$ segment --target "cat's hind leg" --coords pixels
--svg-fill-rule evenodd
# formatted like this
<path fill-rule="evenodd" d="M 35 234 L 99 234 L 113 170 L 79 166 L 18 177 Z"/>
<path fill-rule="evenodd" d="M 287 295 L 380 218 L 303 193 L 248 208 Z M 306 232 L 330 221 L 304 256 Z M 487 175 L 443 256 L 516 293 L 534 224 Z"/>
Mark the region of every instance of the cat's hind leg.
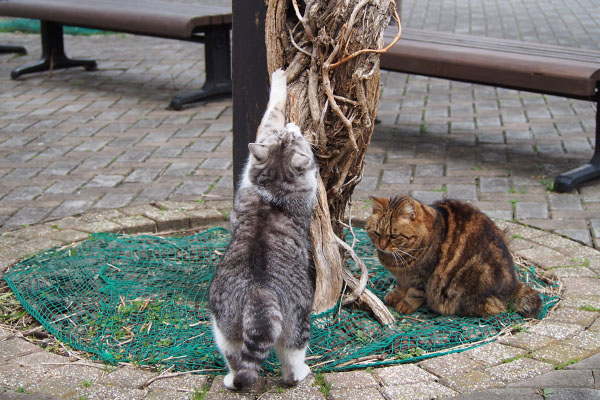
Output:
<path fill-rule="evenodd" d="M 223 383 L 225 387 L 231 390 L 235 390 L 240 389 L 234 385 L 234 380 L 241 366 L 241 361 L 242 341 L 233 341 L 229 340 L 224 336 L 213 319 L 213 335 L 216 343 L 226 362 L 229 372 L 224 378 Z"/>
<path fill-rule="evenodd" d="M 282 377 L 284 384 L 292 386 L 295 385 L 306 378 L 311 373 L 310 368 L 306 365 L 305 361 L 306 347 L 298 349 L 290 348 L 278 343 L 275 347 L 275 350 L 281 365 L 282 373 Z"/>

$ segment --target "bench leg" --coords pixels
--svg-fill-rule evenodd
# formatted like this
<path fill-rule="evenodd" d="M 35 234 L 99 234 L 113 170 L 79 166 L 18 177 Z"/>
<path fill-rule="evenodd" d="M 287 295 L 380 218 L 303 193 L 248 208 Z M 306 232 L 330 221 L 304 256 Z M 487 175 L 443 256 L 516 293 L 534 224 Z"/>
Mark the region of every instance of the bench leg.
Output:
<path fill-rule="evenodd" d="M 217 28 L 208 30 L 205 34 L 205 58 L 206 80 L 203 86 L 200 90 L 193 92 L 176 96 L 171 101 L 169 108 L 176 110 L 181 110 L 184 105 L 197 102 L 213 96 L 222 95 L 228 95 L 232 93 L 231 67 L 231 54 L 230 47 L 229 28 Z"/>
<path fill-rule="evenodd" d="M 22 46 L 6 45 L 0 45 L 0 54 L 13 53 L 17 53 L 25 55 L 27 53 L 26 49 Z"/>
<path fill-rule="evenodd" d="M 67 68 L 82 66 L 88 71 L 97 69 L 97 63 L 93 60 L 75 59 L 71 59 L 67 57 L 64 50 L 63 29 L 61 24 L 45 21 L 41 21 L 42 58 L 38 62 L 25 65 L 15 69 L 11 73 L 11 78 L 16 79 L 25 74 L 37 72 L 50 71 Z"/>
<path fill-rule="evenodd" d="M 600 178 L 600 151 L 598 146 L 600 145 L 600 103 L 597 104 L 596 119 L 596 129 L 595 148 L 594 153 L 590 162 L 582 166 L 562 174 L 555 179 L 554 184 L 554 190 L 558 192 L 569 192 L 573 190 L 576 185 L 592 180 L 596 178 Z"/>

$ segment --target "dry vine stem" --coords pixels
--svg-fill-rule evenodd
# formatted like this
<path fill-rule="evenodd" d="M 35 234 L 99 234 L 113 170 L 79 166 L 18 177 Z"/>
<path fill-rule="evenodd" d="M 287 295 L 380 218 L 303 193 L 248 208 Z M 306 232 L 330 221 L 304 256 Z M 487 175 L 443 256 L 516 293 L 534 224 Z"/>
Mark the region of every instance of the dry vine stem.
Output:
<path fill-rule="evenodd" d="M 313 310 L 318 313 L 332 309 L 340 298 L 344 281 L 353 292 L 344 299 L 355 299 L 371 308 L 380 322 L 386 324 L 394 320 L 392 315 L 376 296 L 365 290 L 367 276 L 365 270 L 360 280 L 344 269 L 340 248 L 349 253 L 356 260 L 354 251 L 338 239 L 342 237 L 344 215 L 350 196 L 362 177 L 364 159 L 373 131 L 379 95 L 379 56 L 383 51 L 383 33 L 393 14 L 399 29 L 400 25 L 394 0 L 266 0 L 267 8 L 265 36 L 269 74 L 279 67 L 286 70 L 288 85 L 287 118 L 301 127 L 304 134 L 311 143 L 320 167 L 319 185 L 316 208 L 311 227 L 311 237 L 317 274 L 317 285 Z"/>

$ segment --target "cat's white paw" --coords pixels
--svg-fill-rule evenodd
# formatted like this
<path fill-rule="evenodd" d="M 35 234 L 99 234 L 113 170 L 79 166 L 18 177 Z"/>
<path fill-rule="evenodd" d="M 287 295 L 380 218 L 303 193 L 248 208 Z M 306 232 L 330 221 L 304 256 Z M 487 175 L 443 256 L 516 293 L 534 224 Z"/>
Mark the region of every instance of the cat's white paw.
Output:
<path fill-rule="evenodd" d="M 228 389 L 231 390 L 235 390 L 237 389 L 233 382 L 234 381 L 234 377 L 233 373 L 230 372 L 224 377 L 223 382 L 224 386 Z"/>
<path fill-rule="evenodd" d="M 310 368 L 304 363 L 294 369 L 293 374 L 293 379 L 295 382 L 299 382 L 305 379 L 311 372 Z"/>
<path fill-rule="evenodd" d="M 285 73 L 282 69 L 278 69 L 273 72 L 271 81 L 270 98 L 269 100 L 270 104 L 283 103 L 286 101 L 286 84 L 287 86 Z"/>

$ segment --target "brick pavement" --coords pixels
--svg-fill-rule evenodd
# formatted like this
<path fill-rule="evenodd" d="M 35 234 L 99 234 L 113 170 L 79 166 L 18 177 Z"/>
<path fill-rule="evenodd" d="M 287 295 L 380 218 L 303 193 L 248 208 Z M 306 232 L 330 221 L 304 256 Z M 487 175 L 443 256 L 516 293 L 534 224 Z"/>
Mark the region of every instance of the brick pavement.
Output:
<path fill-rule="evenodd" d="M 222 383 L 223 376 L 187 375 L 155 380 L 160 374 L 125 364 L 113 368 L 50 353 L 24 340 L 19 334 L 0 329 L 0 399 L 94 399 L 99 398 L 146 399 L 191 399 L 205 391 L 207 399 L 231 400 L 238 399 L 305 399 L 326 400 L 371 399 L 376 400 L 450 398 L 487 399 L 600 398 L 600 280 L 590 278 L 600 276 L 600 251 L 551 233 L 517 224 L 498 221 L 500 227 L 507 230 L 514 252 L 560 277 L 563 287 L 562 300 L 558 309 L 538 323 L 502 336 L 493 341 L 465 351 L 431 358 L 416 363 L 378 368 L 312 376 L 293 389 L 281 388 L 279 378 L 265 378 L 248 391 L 239 393 L 227 392 Z M 0 275 L 16 261 L 26 255 L 87 238 L 90 233 L 107 231 L 130 233 L 182 231 L 224 224 L 223 217 L 230 209 L 231 202 L 210 200 L 206 202 L 166 202 L 87 212 L 78 217 L 68 217 L 7 232 L 0 237 Z"/>
<path fill-rule="evenodd" d="M 33 250 L 82 239 L 94 228 L 152 231 L 180 226 L 176 215 L 163 216 L 149 204 L 166 200 L 195 204 L 199 200 L 230 200 L 232 191 L 231 142 L 231 99 L 220 99 L 175 113 L 165 108 L 174 93 L 203 86 L 202 45 L 169 40 L 121 35 L 65 38 L 68 55 L 94 58 L 100 63 L 98 72 L 86 72 L 76 69 L 9 80 L 10 69 L 38 58 L 40 51 L 39 36 L 1 33 L 0 41 L 27 46 L 29 56 L 0 55 L 0 231 L 10 232 L 1 237 L 2 267 Z M 354 205 L 357 215 L 366 212 L 366 195 L 408 193 L 427 202 L 449 197 L 472 201 L 493 217 L 521 222 L 542 229 L 537 237 L 515 238 L 512 249 L 551 267 L 569 266 L 559 272 L 574 292 L 589 293 L 588 280 L 599 275 L 597 264 L 574 263 L 574 257 L 588 258 L 590 249 L 545 232 L 552 231 L 592 246 L 600 246 L 600 184 L 590 185 L 564 195 L 547 191 L 553 176 L 590 159 L 594 142 L 594 109 L 591 103 L 390 72 L 383 72 L 379 120 L 368 155 L 363 180 L 355 192 Z M 402 14 L 404 26 L 599 49 L 600 11 L 592 1 L 543 0 L 531 1 L 404 0 Z M 597 313 L 578 310 L 583 305 L 600 306 L 598 296 L 572 295 L 556 318 L 558 322 L 582 326 L 565 332 L 565 338 L 556 338 L 547 332 L 526 334 L 500 345 L 527 351 L 528 359 L 509 369 L 496 359 L 481 367 L 480 354 L 467 354 L 477 368 L 443 380 L 424 365 L 418 366 L 433 376 L 384 390 L 386 377 L 372 374 L 380 386 L 363 388 L 366 398 L 403 398 L 402 389 L 414 395 L 413 383 L 430 395 L 438 390 L 469 391 L 468 382 L 479 382 L 478 390 L 506 384 L 502 376 L 520 377 L 517 373 L 565 359 L 573 345 L 562 342 L 583 339 L 582 333 L 598 331 Z M 147 215 L 121 215 L 121 222 L 100 223 L 70 216 L 134 206 L 146 208 Z M 577 255 L 542 246 L 555 242 L 578 251 Z M 51 226 L 64 223 L 59 238 Z M 529 244 L 541 245 L 545 251 L 537 252 Z M 515 393 L 524 393 L 532 388 L 514 388 Z"/>

